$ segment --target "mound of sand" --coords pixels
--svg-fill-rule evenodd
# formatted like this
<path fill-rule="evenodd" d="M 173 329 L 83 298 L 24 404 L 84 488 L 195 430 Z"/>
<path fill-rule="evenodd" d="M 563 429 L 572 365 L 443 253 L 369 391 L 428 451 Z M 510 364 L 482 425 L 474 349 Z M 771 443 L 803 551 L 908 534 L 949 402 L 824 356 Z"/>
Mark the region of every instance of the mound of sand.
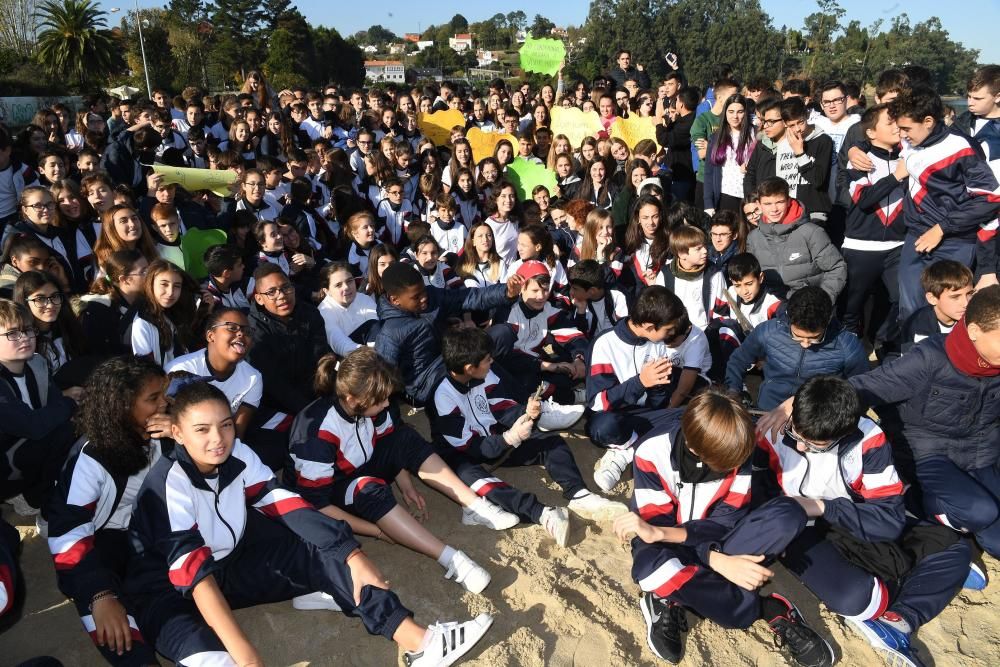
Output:
<path fill-rule="evenodd" d="M 460 509 L 428 488 L 419 488 L 428 500 L 430 530 L 486 567 L 494 579 L 483 595 L 471 595 L 444 578 L 439 565 L 396 546 L 365 539 L 364 547 L 420 622 L 464 619 L 484 611 L 495 615 L 493 628 L 462 664 L 479 667 L 523 666 L 580 667 L 663 664 L 647 648 L 637 589 L 630 577 L 630 549 L 615 537 L 609 524 L 592 524 L 575 518 L 569 548 L 558 548 L 539 526 L 523 525 L 502 533 L 460 525 Z M 337 613 L 296 611 L 285 602 L 237 611 L 238 619 L 269 665 L 380 666 L 403 664 L 393 644 L 366 634 L 358 621 Z M 27 524 L 21 529 L 25 540 L 22 562 L 29 587 L 23 619 L 0 637 L 0 663 L 9 665 L 45 653 L 61 659 L 67 666 L 98 665 L 102 662 L 80 625 L 71 604 L 58 593 L 47 547 Z M 1000 662 L 1000 563 L 986 559 L 991 585 L 983 592 L 962 591 L 944 613 L 919 631 L 917 646 L 926 665 L 944 667 L 991 665 Z M 760 621 L 748 632 L 727 630 L 688 615 L 692 626 L 683 665 L 789 665 L 775 647 L 772 634 Z M 792 598 L 809 622 L 833 643 L 840 664 L 871 667 L 883 664 L 875 651 L 838 617 L 827 612 L 809 592 L 778 566 L 776 579 L 769 586 Z M 559 491 L 542 468 L 499 470 L 505 481 L 536 492 L 544 503 L 566 504 Z M 599 452 L 575 432 L 567 436 L 588 482 Z M 614 491 L 621 501 L 629 497 L 632 480 L 626 480 Z M 426 435 L 426 420 L 421 415 L 407 419 Z"/>

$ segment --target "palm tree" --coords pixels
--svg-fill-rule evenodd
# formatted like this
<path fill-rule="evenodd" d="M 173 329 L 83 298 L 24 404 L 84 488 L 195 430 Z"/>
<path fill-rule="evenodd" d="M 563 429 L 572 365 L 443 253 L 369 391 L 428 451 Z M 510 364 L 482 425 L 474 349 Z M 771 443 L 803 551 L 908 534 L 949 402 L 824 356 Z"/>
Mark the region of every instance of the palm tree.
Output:
<path fill-rule="evenodd" d="M 111 72 L 116 58 L 117 46 L 105 23 L 105 12 L 101 11 L 93 0 L 46 0 L 39 9 L 41 31 L 38 36 L 37 58 L 50 74 L 68 82 L 78 83 L 82 88 L 87 82 L 104 76 Z"/>

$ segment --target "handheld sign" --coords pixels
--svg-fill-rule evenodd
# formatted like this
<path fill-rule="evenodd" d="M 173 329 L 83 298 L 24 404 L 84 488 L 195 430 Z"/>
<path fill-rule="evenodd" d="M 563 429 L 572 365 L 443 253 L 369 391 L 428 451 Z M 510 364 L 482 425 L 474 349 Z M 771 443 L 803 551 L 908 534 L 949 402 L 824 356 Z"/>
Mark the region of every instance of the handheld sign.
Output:
<path fill-rule="evenodd" d="M 551 38 L 535 39 L 531 37 L 527 37 L 519 52 L 521 68 L 526 71 L 531 71 L 553 76 L 558 72 L 560 64 L 565 60 L 565 46 L 561 40 Z"/>

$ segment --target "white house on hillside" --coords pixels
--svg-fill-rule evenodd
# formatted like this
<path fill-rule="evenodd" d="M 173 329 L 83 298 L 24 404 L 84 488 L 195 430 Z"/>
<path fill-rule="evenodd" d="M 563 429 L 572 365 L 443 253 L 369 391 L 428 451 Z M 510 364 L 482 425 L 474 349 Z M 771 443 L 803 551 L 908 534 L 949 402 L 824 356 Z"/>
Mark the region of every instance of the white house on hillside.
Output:
<path fill-rule="evenodd" d="M 468 33 L 463 33 L 461 34 L 456 34 L 453 38 L 449 38 L 449 47 L 453 50 L 459 53 L 463 53 L 472 48 L 472 35 Z"/>
<path fill-rule="evenodd" d="M 378 60 L 374 61 L 365 61 L 366 78 L 376 82 L 381 81 L 397 83 L 401 83 L 405 82 L 405 68 L 402 62 L 398 61 L 385 61 Z"/>

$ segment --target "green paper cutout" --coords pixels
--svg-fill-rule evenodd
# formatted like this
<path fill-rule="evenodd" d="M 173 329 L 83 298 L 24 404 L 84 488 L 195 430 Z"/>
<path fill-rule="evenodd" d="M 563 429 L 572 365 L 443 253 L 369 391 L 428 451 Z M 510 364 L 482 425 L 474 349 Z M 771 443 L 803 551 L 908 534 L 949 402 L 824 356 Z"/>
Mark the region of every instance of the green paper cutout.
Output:
<path fill-rule="evenodd" d="M 535 39 L 528 36 L 519 52 L 521 68 L 526 71 L 532 71 L 553 76 L 558 72 L 560 65 L 565 59 L 565 46 L 561 40 L 552 38 Z"/>
<path fill-rule="evenodd" d="M 538 185 L 543 185 L 548 188 L 550 195 L 555 196 L 557 184 L 557 178 L 555 173 L 540 164 L 519 157 L 507 166 L 505 174 L 507 178 L 516 188 L 519 201 L 526 201 L 532 198 L 532 190 Z"/>

